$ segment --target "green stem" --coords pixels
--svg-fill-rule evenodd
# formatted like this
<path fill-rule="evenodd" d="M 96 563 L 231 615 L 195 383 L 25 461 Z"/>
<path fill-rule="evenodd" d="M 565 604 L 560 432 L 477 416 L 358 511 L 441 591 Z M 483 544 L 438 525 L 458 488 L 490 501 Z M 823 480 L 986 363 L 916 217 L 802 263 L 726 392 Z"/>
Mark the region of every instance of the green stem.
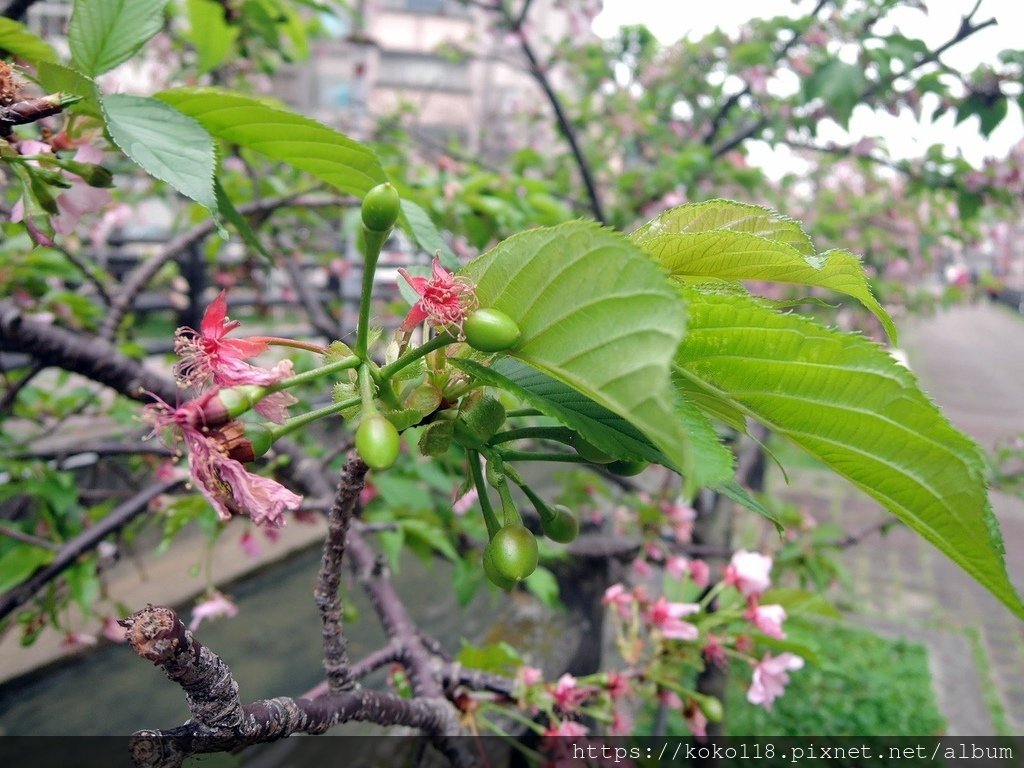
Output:
<path fill-rule="evenodd" d="M 489 442 L 492 445 L 518 440 L 531 438 L 556 441 L 561 443 L 568 444 L 573 434 L 572 430 L 562 427 L 524 427 L 500 432 L 494 435 Z"/>
<path fill-rule="evenodd" d="M 450 333 L 441 333 L 400 357 L 380 370 L 379 375 L 382 379 L 389 379 L 401 370 L 433 351 L 456 341 Z"/>
<path fill-rule="evenodd" d="M 587 460 L 577 454 L 559 453 L 540 453 L 524 451 L 500 451 L 500 456 L 506 461 L 535 461 L 569 463 L 589 463 Z"/>
<path fill-rule="evenodd" d="M 538 416 L 543 415 L 538 409 L 528 408 L 523 408 L 511 410 L 507 414 L 508 417 L 517 417 Z"/>
<path fill-rule="evenodd" d="M 362 231 L 365 248 L 363 274 L 356 345 L 355 353 L 363 360 L 368 360 L 368 347 L 369 319 L 375 271 L 381 248 L 392 230 L 381 232 L 370 230 L 363 226 Z"/>
<path fill-rule="evenodd" d="M 501 527 L 490 501 L 485 480 L 481 469 L 479 453 L 473 450 L 468 450 L 467 454 L 470 471 L 474 485 L 477 491 L 479 500 L 489 539 L 494 537 Z"/>
<path fill-rule="evenodd" d="M 262 341 L 270 345 L 277 346 L 288 347 L 308 351 L 316 354 L 323 355 L 328 352 L 327 348 L 318 344 L 280 337 L 270 336 L 254 336 L 247 339 L 253 341 Z"/>
<path fill-rule="evenodd" d="M 314 381 L 322 377 L 338 371 L 354 368 L 362 362 L 357 356 L 349 356 L 337 361 L 293 376 L 266 387 L 269 394 L 298 385 Z"/>
<path fill-rule="evenodd" d="M 369 415 L 376 413 L 377 411 L 374 401 L 375 395 L 375 388 L 369 364 L 364 363 L 359 366 L 358 373 L 359 392 L 363 407 L 364 414 Z"/>
<path fill-rule="evenodd" d="M 360 404 L 360 397 L 353 397 L 347 399 L 289 419 L 282 424 L 268 427 L 274 441 L 306 425 L 322 418 L 336 414 Z"/>
<path fill-rule="evenodd" d="M 503 476 L 500 482 L 495 486 L 501 500 L 504 516 L 504 523 L 505 527 L 522 525 L 522 519 L 516 507 L 506 480 Z"/>

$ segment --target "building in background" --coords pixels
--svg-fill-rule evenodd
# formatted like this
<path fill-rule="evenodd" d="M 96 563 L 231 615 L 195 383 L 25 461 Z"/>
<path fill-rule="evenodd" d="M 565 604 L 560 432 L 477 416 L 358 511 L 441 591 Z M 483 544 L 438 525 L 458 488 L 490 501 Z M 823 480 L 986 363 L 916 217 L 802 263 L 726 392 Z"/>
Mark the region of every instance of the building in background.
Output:
<path fill-rule="evenodd" d="M 364 0 L 353 4 L 356 12 L 349 18 L 323 17 L 325 36 L 314 42 L 311 58 L 284 69 L 276 78 L 274 94 L 296 109 L 357 138 L 366 138 L 380 119 L 397 114 L 415 139 L 428 149 L 443 150 L 451 141 L 468 153 L 485 157 L 496 157 L 532 138 L 543 144 L 550 136 L 522 136 L 524 130 L 550 131 L 550 125 L 536 129 L 525 127 L 524 114 L 532 109 L 546 109 L 541 91 L 526 69 L 517 40 L 495 29 L 493 13 L 457 0 Z M 557 0 L 537 0 L 531 4 L 529 20 L 531 39 L 542 57 L 550 53 L 553 43 L 569 31 L 571 12 L 560 9 Z"/>

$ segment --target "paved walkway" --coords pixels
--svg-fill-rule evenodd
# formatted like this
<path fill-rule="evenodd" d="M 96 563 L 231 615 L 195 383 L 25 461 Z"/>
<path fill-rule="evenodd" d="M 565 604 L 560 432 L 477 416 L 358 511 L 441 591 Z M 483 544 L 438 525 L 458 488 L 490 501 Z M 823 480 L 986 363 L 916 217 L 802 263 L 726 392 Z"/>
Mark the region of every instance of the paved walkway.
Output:
<path fill-rule="evenodd" d="M 855 584 L 849 607 L 870 626 L 885 634 L 900 635 L 927 643 L 938 701 L 949 722 L 948 735 L 1024 735 L 1024 624 L 944 556 L 908 529 L 897 528 L 884 537 L 872 538 L 845 552 L 843 559 Z M 997 441 L 1024 432 L 1024 319 L 1002 308 L 979 303 L 904 324 L 902 344 L 923 387 L 944 410 L 953 423 L 988 449 Z M 773 488 L 811 512 L 818 520 L 833 520 L 849 531 L 860 531 L 886 515 L 880 506 L 851 486 L 833 482 L 817 472 L 801 472 L 788 489 L 773 478 Z M 1009 573 L 1020 591 L 1024 592 L 1024 500 L 993 493 L 991 500 L 1005 537 Z"/>

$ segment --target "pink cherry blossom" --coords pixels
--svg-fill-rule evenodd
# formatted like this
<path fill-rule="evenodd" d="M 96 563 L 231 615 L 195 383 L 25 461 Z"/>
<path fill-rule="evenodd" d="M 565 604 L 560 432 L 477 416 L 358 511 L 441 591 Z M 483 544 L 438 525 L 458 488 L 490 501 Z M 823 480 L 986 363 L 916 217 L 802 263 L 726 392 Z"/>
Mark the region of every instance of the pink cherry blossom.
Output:
<path fill-rule="evenodd" d="M 631 691 L 631 685 L 628 677 L 621 673 L 613 671 L 608 673 L 608 677 L 606 689 L 612 701 L 615 701 L 628 695 Z"/>
<path fill-rule="evenodd" d="M 538 668 L 532 667 L 527 665 L 520 668 L 517 676 L 524 686 L 533 686 L 543 681 L 543 672 Z"/>
<path fill-rule="evenodd" d="M 687 558 L 680 556 L 671 556 L 666 560 L 665 567 L 666 572 L 673 578 L 680 581 L 687 573 L 689 564 Z"/>
<path fill-rule="evenodd" d="M 788 671 L 798 670 L 804 666 L 804 658 L 788 652 L 774 658 L 770 653 L 765 655 L 763 659 L 755 665 L 751 684 L 747 693 L 747 698 L 750 703 L 763 706 L 770 711 L 774 701 L 784 693 L 785 687 L 789 682 Z"/>
<path fill-rule="evenodd" d="M 634 602 L 634 596 L 622 583 L 616 583 L 606 589 L 602 599 L 603 605 L 614 605 L 617 612 L 623 619 L 627 619 L 631 614 L 632 606 Z"/>
<path fill-rule="evenodd" d="M 400 328 L 404 332 L 409 332 L 425 321 L 429 321 L 434 327 L 452 325 L 460 328 L 468 315 L 477 305 L 474 286 L 464 278 L 456 276 L 446 270 L 440 263 L 439 258 L 435 257 L 432 264 L 433 274 L 430 279 L 411 275 L 402 267 L 398 270 L 401 275 L 417 294 L 421 297 L 411 309 Z"/>
<path fill-rule="evenodd" d="M 707 587 L 710 582 L 710 568 L 706 562 L 698 559 L 694 559 L 689 562 L 689 570 L 691 578 L 696 586 L 702 588 Z"/>
<path fill-rule="evenodd" d="M 781 626 L 787 615 L 783 606 L 777 604 L 765 605 L 759 605 L 753 602 L 744 614 L 744 618 L 752 622 L 765 635 L 778 639 L 784 639 L 786 635 Z"/>
<path fill-rule="evenodd" d="M 651 626 L 659 630 L 662 636 L 667 639 L 675 639 L 689 641 L 695 640 L 699 634 L 697 627 L 692 624 L 680 620 L 681 617 L 700 612 L 700 606 L 696 604 L 673 603 L 667 601 L 663 595 L 650 608 L 647 615 L 647 619 Z"/>
<path fill-rule="evenodd" d="M 720 638 L 708 633 L 706 642 L 702 652 L 703 656 L 706 661 L 719 667 L 723 668 L 727 665 L 728 661 L 725 650 Z"/>
<path fill-rule="evenodd" d="M 758 553 L 745 550 L 738 550 L 733 556 L 724 576 L 724 583 L 733 585 L 745 596 L 758 595 L 768 589 L 771 583 L 769 574 L 772 567 L 772 558 Z"/>
<path fill-rule="evenodd" d="M 576 678 L 566 673 L 559 678 L 552 691 L 552 696 L 557 706 L 564 712 L 570 712 L 576 709 L 592 692 L 589 688 L 579 686 Z"/>
<path fill-rule="evenodd" d="M 232 618 L 237 615 L 239 609 L 230 599 L 218 591 L 214 591 L 203 601 L 197 604 L 192 610 L 192 619 L 189 625 L 189 631 L 196 631 L 203 620 L 224 617 Z"/>

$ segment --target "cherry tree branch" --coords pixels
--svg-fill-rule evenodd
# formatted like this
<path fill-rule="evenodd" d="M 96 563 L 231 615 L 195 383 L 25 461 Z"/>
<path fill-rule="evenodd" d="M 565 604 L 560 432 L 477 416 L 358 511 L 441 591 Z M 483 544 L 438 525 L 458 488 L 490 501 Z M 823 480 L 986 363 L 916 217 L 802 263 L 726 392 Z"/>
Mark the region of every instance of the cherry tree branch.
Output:
<path fill-rule="evenodd" d="M 201 242 L 213 232 L 216 225 L 211 218 L 170 240 L 156 253 L 138 265 L 125 279 L 118 292 L 112 299 L 109 312 L 100 328 L 99 336 L 108 340 L 113 340 L 125 317 L 130 311 L 138 295 L 166 264 L 178 257 L 189 248 Z M 238 208 L 241 215 L 267 214 L 286 207 L 301 207 L 305 208 L 337 206 L 345 204 L 346 199 L 327 195 L 307 195 L 302 192 L 288 195 L 258 200 Z"/>
<path fill-rule="evenodd" d="M 405 699 L 389 693 L 358 689 L 335 693 L 313 699 L 281 697 L 243 705 L 239 697 L 238 686 L 228 666 L 216 653 L 202 645 L 169 608 L 149 606 L 123 621 L 131 647 L 140 656 L 160 667 L 168 678 L 182 687 L 191 718 L 183 725 L 169 730 L 144 730 L 133 735 L 130 750 L 136 765 L 154 768 L 178 768 L 190 755 L 238 749 L 254 744 L 277 740 L 298 733 L 321 734 L 341 722 L 361 720 L 383 725 L 403 725 L 418 728 L 432 734 L 449 731 L 451 717 L 448 703 L 423 698 Z M 454 745 L 445 755 L 457 766 L 470 766 L 469 757 Z"/>
<path fill-rule="evenodd" d="M 342 470 L 337 492 L 334 502 L 328 513 L 328 531 L 325 541 L 323 555 L 314 593 L 314 597 L 321 616 L 324 656 L 324 665 L 331 693 L 352 689 L 355 680 L 347 656 L 347 639 L 344 635 L 341 616 L 343 608 L 340 593 L 340 582 L 341 570 L 349 527 L 364 484 L 368 466 L 354 454 L 349 459 Z"/>

